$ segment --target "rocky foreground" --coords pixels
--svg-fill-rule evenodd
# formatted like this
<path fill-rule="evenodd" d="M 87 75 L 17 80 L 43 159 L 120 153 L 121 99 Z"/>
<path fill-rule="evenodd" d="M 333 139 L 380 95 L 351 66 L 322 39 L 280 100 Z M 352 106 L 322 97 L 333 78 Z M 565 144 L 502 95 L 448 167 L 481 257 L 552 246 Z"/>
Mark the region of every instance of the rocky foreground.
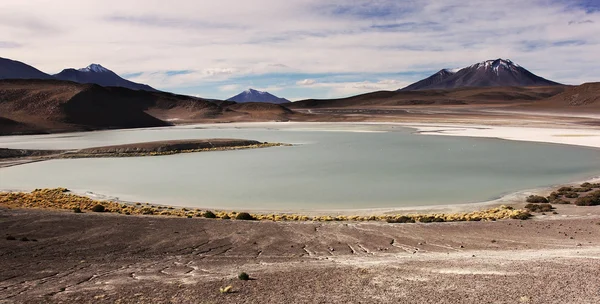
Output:
<path fill-rule="evenodd" d="M 600 208 L 558 204 L 556 214 L 536 215 L 533 219 L 443 223 L 327 222 L 283 222 L 130 215 L 104 213 L 0 208 L 0 229 L 4 235 L 0 241 L 0 303 L 476 303 L 600 303 Z M 242 271 L 251 276 L 248 281 L 237 279 Z"/>

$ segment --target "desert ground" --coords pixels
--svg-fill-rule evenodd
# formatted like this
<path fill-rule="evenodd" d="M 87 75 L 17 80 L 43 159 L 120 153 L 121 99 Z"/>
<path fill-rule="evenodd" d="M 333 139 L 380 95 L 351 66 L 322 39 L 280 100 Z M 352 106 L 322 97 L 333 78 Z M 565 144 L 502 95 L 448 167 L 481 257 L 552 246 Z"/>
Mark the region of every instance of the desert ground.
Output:
<path fill-rule="evenodd" d="M 599 303 L 600 297 L 600 208 L 559 205 L 556 210 L 558 214 L 536 215 L 533 219 L 472 222 L 403 224 L 343 222 L 285 222 L 222 220 L 199 218 L 171 218 L 152 216 L 129 216 L 89 212 L 78 214 L 72 212 L 28 209 L 0 209 L 0 225 L 3 236 L 0 242 L 0 303 L 469 303 Z M 249 273 L 251 280 L 243 281 L 236 278 L 240 272 Z M 231 285 L 232 292 L 223 294 L 218 289 Z"/>

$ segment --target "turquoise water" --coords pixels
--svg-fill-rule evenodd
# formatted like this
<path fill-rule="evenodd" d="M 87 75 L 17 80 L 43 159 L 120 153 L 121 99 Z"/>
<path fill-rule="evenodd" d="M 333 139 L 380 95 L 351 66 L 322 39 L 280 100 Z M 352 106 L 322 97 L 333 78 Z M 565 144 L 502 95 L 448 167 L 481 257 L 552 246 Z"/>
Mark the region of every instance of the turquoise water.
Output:
<path fill-rule="evenodd" d="M 391 126 L 327 124 L 241 124 L 176 127 L 153 129 L 121 130 L 53 135 L 0 137 L 0 147 L 15 148 L 59 149 L 78 148 L 169 139 L 214 138 L 239 138 L 291 143 L 296 146 L 246 150 L 182 154 L 156 157 L 54 160 L 0 169 L 0 189 L 28 190 L 45 187 L 66 187 L 73 190 L 113 196 L 125 200 L 197 207 L 248 209 L 296 209 L 301 210 L 330 209 L 379 208 L 465 203 L 489 200 L 510 192 L 568 182 L 600 174 L 600 150 L 581 147 L 480 138 L 452 137 L 413 134 L 411 129 Z"/>

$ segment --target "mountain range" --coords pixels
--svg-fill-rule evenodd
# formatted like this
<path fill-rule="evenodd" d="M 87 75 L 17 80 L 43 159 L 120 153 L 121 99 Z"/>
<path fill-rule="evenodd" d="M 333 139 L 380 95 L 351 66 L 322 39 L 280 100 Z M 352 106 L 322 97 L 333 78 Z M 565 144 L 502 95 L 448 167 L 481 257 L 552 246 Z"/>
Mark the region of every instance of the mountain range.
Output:
<path fill-rule="evenodd" d="M 428 77 L 397 91 L 414 91 L 471 87 L 513 87 L 536 86 L 560 86 L 561 84 L 538 76 L 508 59 L 487 60 L 470 66 L 458 69 L 443 69 Z M 85 84 L 96 84 L 106 87 L 122 87 L 137 90 L 156 92 L 157 90 L 147 85 L 133 82 L 125 79 L 99 64 L 92 64 L 84 68 L 76 69 L 68 68 L 55 75 L 50 75 L 24 63 L 0 57 L 0 79 L 55 79 L 75 82 Z M 287 99 L 278 97 L 267 92 L 255 90 L 251 88 L 226 100 L 239 103 L 258 102 L 279 104 L 290 103 Z"/>
<path fill-rule="evenodd" d="M 226 100 L 229 101 L 233 101 L 238 103 L 257 102 L 264 102 L 278 104 L 289 103 L 290 101 L 284 98 L 278 97 L 267 92 L 255 90 L 251 88 Z"/>
<path fill-rule="evenodd" d="M 61 80 L 71 81 L 79 83 L 91 83 L 103 86 L 109 86 L 129 88 L 134 90 L 157 91 L 157 90 L 147 85 L 133 82 L 122 78 L 112 71 L 98 64 L 92 64 L 85 68 L 77 69 L 68 68 L 63 70 L 59 73 L 52 76 L 55 78 Z"/>
<path fill-rule="evenodd" d="M 0 79 L 53 79 L 69 81 L 85 84 L 97 84 L 103 86 L 109 86 L 122 87 L 134 90 L 153 91 L 159 91 L 147 85 L 137 83 L 124 79 L 112 71 L 98 64 L 92 64 L 85 68 L 77 69 L 68 68 L 63 70 L 59 73 L 54 75 L 50 75 L 40 71 L 33 67 L 24 63 L 0 57 Z"/>
<path fill-rule="evenodd" d="M 443 69 L 428 77 L 399 90 L 400 91 L 428 90 L 437 89 L 446 89 L 466 87 L 497 87 L 520 86 L 554 86 L 562 84 L 538 76 L 508 59 L 496 59 L 494 60 L 488 60 L 460 69 Z"/>
<path fill-rule="evenodd" d="M 52 79 L 53 77 L 45 73 L 40 71 L 33 67 L 21 62 L 12 60 L 5 58 L 0 57 L 0 79 Z"/>

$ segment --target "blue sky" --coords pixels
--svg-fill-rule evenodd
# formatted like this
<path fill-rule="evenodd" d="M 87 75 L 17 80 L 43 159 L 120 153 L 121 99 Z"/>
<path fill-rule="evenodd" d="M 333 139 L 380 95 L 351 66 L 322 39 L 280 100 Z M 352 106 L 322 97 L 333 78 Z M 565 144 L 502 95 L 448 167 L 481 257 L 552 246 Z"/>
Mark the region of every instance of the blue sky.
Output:
<path fill-rule="evenodd" d="M 576 84 L 600 80 L 600 0 L 477 0 L 404 0 L 247 0 L 170 0 L 91 0 L 87 1 L 65 0 L 0 1 L 0 56 L 26 62 L 48 73 L 56 73 L 67 67 L 83 67 L 96 62 L 131 80 L 149 84 L 158 89 L 209 98 L 226 99 L 250 87 L 290 99 L 343 97 L 379 90 L 396 90 L 444 68 L 462 67 L 488 59 L 508 58 L 543 77 L 569 84 Z"/>

